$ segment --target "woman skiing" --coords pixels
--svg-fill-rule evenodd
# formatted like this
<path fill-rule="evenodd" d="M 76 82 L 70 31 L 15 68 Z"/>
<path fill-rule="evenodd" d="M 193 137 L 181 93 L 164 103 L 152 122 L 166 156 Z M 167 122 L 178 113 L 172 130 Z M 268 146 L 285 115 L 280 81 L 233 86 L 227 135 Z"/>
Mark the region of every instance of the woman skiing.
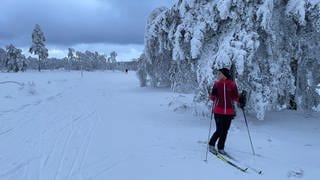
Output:
<path fill-rule="evenodd" d="M 215 146 L 217 140 L 218 142 L 217 146 L 219 154 L 226 154 L 225 150 L 224 152 L 226 138 L 231 124 L 231 122 L 235 115 L 234 101 L 239 102 L 240 108 L 245 106 L 243 98 L 239 98 L 238 90 L 236 85 L 231 78 L 230 72 L 228 68 L 223 68 L 218 70 L 218 81 L 214 83 L 210 97 L 210 99 L 215 102 L 212 109 L 212 113 L 214 113 L 214 117 L 216 125 L 216 130 L 212 136 L 209 142 L 209 150 L 212 152 L 216 152 Z"/>

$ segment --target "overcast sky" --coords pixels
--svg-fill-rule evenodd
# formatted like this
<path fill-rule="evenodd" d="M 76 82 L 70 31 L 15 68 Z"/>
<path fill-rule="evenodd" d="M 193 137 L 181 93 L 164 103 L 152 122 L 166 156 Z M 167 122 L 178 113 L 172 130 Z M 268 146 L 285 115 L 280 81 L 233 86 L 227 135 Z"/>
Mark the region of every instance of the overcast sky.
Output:
<path fill-rule="evenodd" d="M 61 57 L 66 56 L 67 48 L 72 47 L 79 51 L 83 51 L 88 50 L 93 51 L 97 51 L 102 54 L 108 54 L 114 50 L 118 52 L 118 60 L 127 60 L 127 58 L 131 58 L 139 56 L 143 49 L 143 40 L 146 22 L 148 17 L 152 10 L 158 7 L 164 6 L 168 7 L 172 6 L 175 0 L 0 0 L 0 47 L 4 48 L 6 45 L 11 44 L 24 50 L 26 56 L 31 55 L 26 53 L 31 44 L 31 35 L 36 23 L 39 24 L 46 37 L 46 45 L 49 50 L 50 57 Z"/>

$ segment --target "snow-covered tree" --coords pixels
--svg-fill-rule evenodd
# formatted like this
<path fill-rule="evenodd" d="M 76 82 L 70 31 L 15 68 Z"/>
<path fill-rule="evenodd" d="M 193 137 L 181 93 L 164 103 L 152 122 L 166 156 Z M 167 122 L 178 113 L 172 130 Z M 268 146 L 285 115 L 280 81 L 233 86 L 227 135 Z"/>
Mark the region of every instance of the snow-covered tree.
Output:
<path fill-rule="evenodd" d="M 5 63 L 8 72 L 11 71 L 18 72 L 19 70 L 24 71 L 26 70 L 26 64 L 24 55 L 22 55 L 22 50 L 20 49 L 18 49 L 11 44 L 6 47 L 6 59 Z"/>
<path fill-rule="evenodd" d="M 196 73 L 193 62 L 190 62 L 186 60 L 184 61 L 172 61 L 170 66 L 169 73 L 171 84 L 171 89 L 176 92 L 195 92 L 194 87 L 198 86 L 197 85 Z"/>
<path fill-rule="evenodd" d="M 44 34 L 41 30 L 39 25 L 37 23 L 33 31 L 32 36 L 32 45 L 29 50 L 30 53 L 33 54 L 38 55 L 38 70 L 41 71 L 41 61 L 45 60 L 48 56 L 48 50 L 45 46 L 45 42 L 46 40 Z"/>
<path fill-rule="evenodd" d="M 19 58 L 18 63 L 19 70 L 23 72 L 26 71 L 26 70 L 28 66 L 27 64 L 25 55 L 21 54 L 20 54 Z"/>
<path fill-rule="evenodd" d="M 138 60 L 138 66 L 137 75 L 139 79 L 140 85 L 141 87 L 145 87 L 147 84 L 147 70 L 146 72 L 147 61 L 145 55 L 146 54 L 142 54 Z"/>
<path fill-rule="evenodd" d="M 73 61 L 75 58 L 75 49 L 71 48 L 68 48 L 68 55 L 67 56 L 69 60 Z"/>
<path fill-rule="evenodd" d="M 108 68 L 107 69 L 115 70 L 116 66 L 115 62 L 116 63 L 117 62 L 116 58 L 117 54 L 115 51 L 112 51 L 110 54 L 110 58 L 109 56 L 107 62 L 108 60 Z"/>
<path fill-rule="evenodd" d="M 91 71 L 99 69 L 105 69 L 106 65 L 106 60 L 104 55 L 101 55 L 97 52 L 91 52 L 87 50 L 88 51 L 82 52 L 76 51 L 75 54 L 75 59 L 72 64 L 72 69 L 79 70 L 84 70 Z"/>
<path fill-rule="evenodd" d="M 83 62 L 85 61 L 85 57 L 84 53 L 80 52 L 81 51 L 76 51 L 76 62 L 77 62 L 75 66 L 75 70 L 81 70 L 81 72 L 84 68 L 84 64 Z"/>
<path fill-rule="evenodd" d="M 4 49 L 0 48 L 0 69 L 3 69 L 5 67 L 6 59 L 6 51 Z"/>
<path fill-rule="evenodd" d="M 170 8 L 158 8 L 152 12 L 147 23 L 145 38 L 145 52 L 148 62 L 147 68 L 152 81 L 158 84 L 158 79 L 167 79 L 168 74 L 171 86 L 175 91 L 187 81 L 196 83 L 188 83 L 190 89 L 196 89 L 195 102 L 203 101 L 208 98 L 208 89 L 216 79 L 215 71 L 223 67 L 231 68 L 232 72 L 240 90 L 245 90 L 249 91 L 248 108 L 256 112 L 258 119 L 263 119 L 266 111 L 273 109 L 281 109 L 295 106 L 299 109 L 315 109 L 320 103 L 320 96 L 316 92 L 316 88 L 320 81 L 320 75 L 317 71 L 320 67 L 320 53 L 319 49 L 320 31 L 320 0 L 266 0 L 262 1 L 236 0 L 180 0 Z M 168 66 L 171 73 L 163 73 L 168 71 Z M 165 66 L 158 65 L 165 64 Z"/>
<path fill-rule="evenodd" d="M 93 64 L 93 68 L 96 69 L 105 69 L 106 65 L 106 60 L 104 55 L 100 55 L 98 52 L 94 52 L 94 61 L 92 62 Z"/>
<path fill-rule="evenodd" d="M 73 65 L 76 58 L 75 53 L 75 49 L 71 48 L 68 48 L 67 61 L 67 66 L 70 71 L 72 69 L 72 65 Z"/>
<path fill-rule="evenodd" d="M 158 8 L 153 11 L 149 17 L 146 27 L 146 31 L 144 40 L 145 42 L 145 55 L 147 60 L 146 65 L 147 72 L 151 82 L 151 86 L 156 87 L 168 87 L 171 85 L 169 71 L 172 58 L 172 54 L 171 50 L 172 46 L 169 39 L 169 35 L 174 32 L 169 32 L 171 23 L 173 23 L 177 20 L 174 15 L 175 12 L 167 11 L 168 9 L 164 7 L 161 8 Z"/>
<path fill-rule="evenodd" d="M 108 58 L 108 62 L 113 63 L 117 62 L 116 61 L 116 59 L 117 53 L 114 51 L 113 50 L 110 54 L 110 57 Z"/>

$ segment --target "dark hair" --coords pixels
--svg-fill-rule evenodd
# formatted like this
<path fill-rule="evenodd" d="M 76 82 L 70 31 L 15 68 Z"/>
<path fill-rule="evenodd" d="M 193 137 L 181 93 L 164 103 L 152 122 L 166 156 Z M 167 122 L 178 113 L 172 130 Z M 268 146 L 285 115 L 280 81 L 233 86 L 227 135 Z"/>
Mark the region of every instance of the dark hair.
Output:
<path fill-rule="evenodd" d="M 221 69 L 218 70 L 228 79 L 232 79 L 231 78 L 230 70 L 226 68 L 223 68 Z"/>

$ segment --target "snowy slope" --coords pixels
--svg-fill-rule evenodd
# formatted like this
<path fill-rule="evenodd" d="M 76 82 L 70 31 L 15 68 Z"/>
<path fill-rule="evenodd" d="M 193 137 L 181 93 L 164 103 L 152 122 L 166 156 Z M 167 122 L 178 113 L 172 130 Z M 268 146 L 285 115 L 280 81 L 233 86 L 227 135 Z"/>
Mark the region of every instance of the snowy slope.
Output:
<path fill-rule="evenodd" d="M 313 180 L 318 178 L 320 167 L 319 149 L 320 126 L 319 113 L 304 114 L 290 111 L 269 113 L 266 117 L 266 121 L 256 121 L 252 115 L 247 115 L 252 138 L 257 156 L 252 155 L 246 127 L 240 110 L 232 125 L 225 150 L 245 164 L 265 170 L 263 175 L 258 175 L 251 171 L 243 173 L 209 154 L 208 163 L 204 163 L 209 123 L 209 118 L 192 116 L 191 100 L 193 96 L 186 94 L 175 94 L 166 89 L 155 89 L 141 88 L 134 72 L 127 74 L 120 72 L 85 72 L 83 77 L 77 72 L 44 71 L 46 72 L 6 73 L 0 73 L 0 180 L 67 180 L 94 179 L 98 180 L 115 179 L 159 180 L 168 179 L 200 180 L 225 179 L 298 179 Z"/>

